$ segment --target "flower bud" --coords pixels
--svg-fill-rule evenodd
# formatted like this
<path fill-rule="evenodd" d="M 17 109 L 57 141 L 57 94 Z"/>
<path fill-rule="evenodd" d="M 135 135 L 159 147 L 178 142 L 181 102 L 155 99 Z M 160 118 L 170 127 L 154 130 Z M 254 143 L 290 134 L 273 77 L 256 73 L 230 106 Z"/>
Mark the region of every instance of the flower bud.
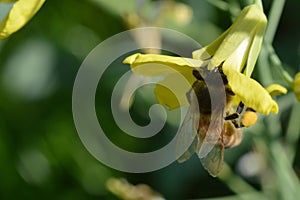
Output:
<path fill-rule="evenodd" d="M 298 101 L 300 101 L 300 72 L 299 72 L 295 75 L 294 79 L 294 83 L 293 90 Z"/>

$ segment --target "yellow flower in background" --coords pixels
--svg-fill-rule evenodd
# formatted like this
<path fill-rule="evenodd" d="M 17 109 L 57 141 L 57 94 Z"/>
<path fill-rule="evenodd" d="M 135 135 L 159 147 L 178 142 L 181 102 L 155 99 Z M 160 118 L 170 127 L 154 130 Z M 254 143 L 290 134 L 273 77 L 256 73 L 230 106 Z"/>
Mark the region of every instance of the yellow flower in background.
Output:
<path fill-rule="evenodd" d="M 261 46 L 265 29 L 267 24 L 267 20 L 263 12 L 258 6 L 254 4 L 244 8 L 237 17 L 233 24 L 218 38 L 214 42 L 207 46 L 193 52 L 193 59 L 187 58 L 150 54 L 135 54 L 126 58 L 123 63 L 130 64 L 133 72 L 145 76 L 155 76 L 166 75 L 164 79 L 158 83 L 154 90 L 156 98 L 160 104 L 165 105 L 172 109 L 188 104 L 185 94 L 189 90 L 196 79 L 193 75 L 192 71 L 197 68 L 206 66 L 210 69 L 222 65 L 222 70 L 228 81 L 228 85 L 235 95 L 233 101 L 238 102 L 242 101 L 246 106 L 252 108 L 261 114 L 278 113 L 278 106 L 269 93 L 276 91 L 280 93 L 287 93 L 281 86 L 276 85 L 268 91 L 256 81 L 250 77 L 257 59 Z M 176 71 L 184 76 L 190 84 L 190 87 L 184 86 L 176 81 Z M 154 64 L 164 64 L 175 70 L 154 68 Z M 174 95 L 168 88 L 176 88 L 178 89 L 172 90 L 182 94 L 175 95 L 181 98 L 176 99 Z M 147 63 L 148 68 L 143 67 L 141 71 L 139 68 Z"/>
<path fill-rule="evenodd" d="M 135 200 L 139 199 L 142 200 L 166 200 L 161 195 L 155 191 L 149 186 L 145 184 L 143 184 L 133 185 L 126 180 L 125 179 L 109 178 L 106 183 L 106 186 L 109 191 L 121 199 L 131 200 Z"/>
<path fill-rule="evenodd" d="M 300 72 L 299 72 L 295 75 L 293 85 L 293 90 L 296 97 L 299 102 L 300 100 Z"/>
<path fill-rule="evenodd" d="M 13 33 L 17 31 L 25 25 L 36 13 L 41 7 L 45 1 L 46 0 L 19 0 L 15 1 L 11 0 L 0 0 L 0 2 L 14 2 L 13 6 L 8 14 L 3 20 L 0 24 L 0 39 L 4 39 L 11 35 Z"/>

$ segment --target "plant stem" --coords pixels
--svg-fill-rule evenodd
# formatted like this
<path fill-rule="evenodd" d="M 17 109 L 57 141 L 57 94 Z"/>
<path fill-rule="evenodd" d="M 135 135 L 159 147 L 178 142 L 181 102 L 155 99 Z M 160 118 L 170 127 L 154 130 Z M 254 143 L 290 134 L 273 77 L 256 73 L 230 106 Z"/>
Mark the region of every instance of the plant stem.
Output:
<path fill-rule="evenodd" d="M 221 172 L 218 177 L 221 180 L 234 192 L 237 194 L 241 194 L 246 193 L 256 192 L 256 189 L 254 188 L 238 176 L 234 174 L 230 167 L 224 162 L 223 170 Z"/>
<path fill-rule="evenodd" d="M 274 48 L 269 44 L 265 44 L 266 47 L 269 55 L 270 63 L 273 66 L 278 70 L 284 80 L 288 85 L 291 88 L 293 88 L 293 79 L 287 71 L 283 69 L 282 64 L 279 58 L 275 52 Z"/>
<path fill-rule="evenodd" d="M 219 0 L 206 0 L 207 2 L 216 7 L 220 9 L 221 10 L 227 11 L 229 8 L 228 2 L 227 4 L 226 2 Z"/>
<path fill-rule="evenodd" d="M 272 5 L 268 18 L 268 26 L 265 35 L 265 39 L 268 43 L 272 44 L 274 38 L 279 22 L 282 13 L 283 7 L 284 9 L 285 0 L 274 0 L 272 4 Z"/>

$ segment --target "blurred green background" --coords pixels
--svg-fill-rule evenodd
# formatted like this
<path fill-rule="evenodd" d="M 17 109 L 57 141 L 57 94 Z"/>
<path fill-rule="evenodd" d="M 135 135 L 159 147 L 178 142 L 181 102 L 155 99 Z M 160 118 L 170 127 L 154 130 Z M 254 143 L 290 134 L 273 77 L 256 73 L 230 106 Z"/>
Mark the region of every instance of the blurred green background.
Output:
<path fill-rule="evenodd" d="M 151 173 L 137 174 L 123 173 L 109 168 L 99 162 L 89 154 L 81 142 L 76 131 L 72 116 L 72 90 L 77 71 L 84 59 L 92 49 L 102 41 L 122 31 L 142 26 L 157 26 L 174 29 L 188 35 L 203 45 L 209 44 L 230 26 L 232 18 L 241 7 L 252 2 L 230 0 L 221 2 L 212 0 L 162 1 L 132 0 L 127 1 L 117 0 L 83 0 L 79 1 L 63 0 L 48 0 L 26 26 L 5 40 L 0 41 L 0 146 L 0 199 L 118 199 L 106 189 L 106 182 L 110 177 L 125 178 L 132 184 L 146 183 L 167 199 L 180 199 L 221 198 L 231 199 L 250 198 L 246 194 L 254 195 L 258 199 L 299 199 L 300 156 L 299 152 L 300 108 L 292 92 L 277 98 L 281 111 L 277 116 L 261 117 L 258 123 L 245 131 L 243 143 L 238 147 L 226 150 L 225 159 L 228 165 L 220 178 L 212 178 L 202 167 L 195 155 L 188 162 L 181 164 L 175 162 L 166 168 Z M 105 87 L 97 92 L 96 103 L 98 117 L 107 119 L 102 124 L 110 139 L 122 147 L 138 152 L 144 152 L 159 148 L 171 140 L 178 127 L 176 119 L 170 120 L 159 135 L 145 141 L 129 138 L 116 127 L 110 109 L 110 94 L 118 78 L 130 68 L 126 65 L 122 65 L 120 61 L 112 64 L 101 81 Z M 291 0 L 286 2 L 273 43 L 274 48 L 286 69 L 292 76 L 299 71 L 300 34 L 299 17 L 300 1 Z M 148 108 L 155 102 L 152 93 L 139 91 L 130 110 L 133 118 L 138 124 L 146 125 L 149 121 L 148 116 Z M 286 85 L 267 57 L 262 57 L 255 70 L 254 77 L 266 85 L 274 82 Z M 275 1 L 263 1 L 265 11 L 267 15 Z"/>

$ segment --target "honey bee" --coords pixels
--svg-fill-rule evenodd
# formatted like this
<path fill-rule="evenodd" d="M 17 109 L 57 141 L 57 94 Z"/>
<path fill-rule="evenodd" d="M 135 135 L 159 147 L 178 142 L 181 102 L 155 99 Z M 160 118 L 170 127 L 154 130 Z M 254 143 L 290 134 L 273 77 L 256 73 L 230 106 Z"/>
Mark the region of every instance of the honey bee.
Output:
<path fill-rule="evenodd" d="M 231 98 L 235 95 L 228 85 L 228 82 L 226 77 L 222 71 L 222 66 L 218 66 L 213 69 L 209 69 L 206 67 L 201 67 L 193 71 L 193 75 L 197 79 L 193 84 L 191 89 L 187 94 L 187 98 L 189 102 L 190 106 L 185 118 L 179 130 L 177 141 L 176 154 L 178 162 L 183 162 L 190 158 L 195 151 L 198 156 L 203 166 L 212 176 L 216 177 L 223 167 L 224 159 L 224 149 L 236 146 L 242 142 L 242 128 L 251 126 L 256 122 L 257 116 L 254 110 L 249 108 L 244 111 L 244 104 L 241 102 L 237 107 L 235 112 L 232 112 Z M 186 148 L 188 145 L 189 147 L 182 155 L 182 148 Z M 190 146 L 188 142 L 193 141 Z"/>

